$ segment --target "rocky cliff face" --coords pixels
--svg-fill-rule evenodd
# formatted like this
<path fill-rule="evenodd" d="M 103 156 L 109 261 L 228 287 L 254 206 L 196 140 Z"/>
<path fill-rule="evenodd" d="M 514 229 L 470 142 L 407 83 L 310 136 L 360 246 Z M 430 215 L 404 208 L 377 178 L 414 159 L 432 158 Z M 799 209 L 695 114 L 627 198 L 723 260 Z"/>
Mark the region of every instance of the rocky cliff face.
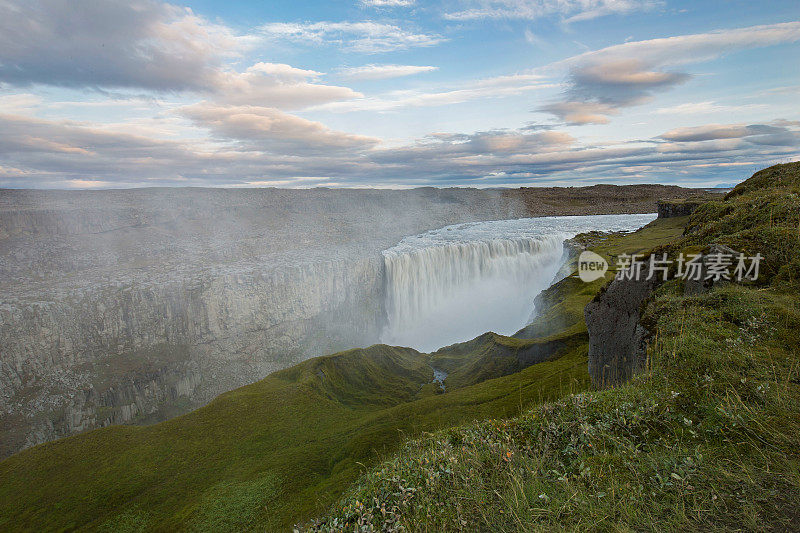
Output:
<path fill-rule="evenodd" d="M 644 369 L 646 365 L 646 340 L 649 332 L 640 324 L 641 308 L 655 287 L 655 281 L 622 279 L 615 279 L 585 307 L 584 314 L 589 336 L 588 366 L 591 379 L 596 386 L 603 387 L 615 386 L 625 382 L 633 375 Z"/>
<path fill-rule="evenodd" d="M 46 301 L 37 292 L 6 299 L 0 310 L 0 344 L 4 353 L 0 365 L 0 409 L 3 413 L 3 442 L 7 451 L 101 425 L 163 419 L 178 403 L 185 407 L 201 405 L 218 394 L 253 381 L 314 354 L 374 343 L 382 326 L 381 293 L 383 282 L 381 264 L 377 258 L 360 260 L 321 262 L 284 269 L 264 269 L 254 266 L 195 273 L 188 276 L 126 280 L 116 285 L 89 285 L 50 295 Z"/>
<path fill-rule="evenodd" d="M 639 279 L 615 279 L 584 308 L 584 315 L 589 335 L 588 369 L 593 383 L 600 387 L 616 386 L 623 383 L 646 367 L 646 352 L 649 333 L 641 323 L 641 310 L 661 281 L 656 276 L 653 280 Z M 731 283 L 723 279 L 716 281 L 708 275 L 708 266 L 717 255 L 735 259 L 740 253 L 722 244 L 714 243 L 704 248 L 697 259 L 700 266 L 698 279 L 689 278 L 683 281 L 684 294 L 693 295 L 706 293 L 714 287 Z"/>
<path fill-rule="evenodd" d="M 703 200 L 695 200 L 678 199 L 674 200 L 661 200 L 657 202 L 658 218 L 666 218 L 686 216 L 692 214 L 697 207 L 703 203 Z"/>

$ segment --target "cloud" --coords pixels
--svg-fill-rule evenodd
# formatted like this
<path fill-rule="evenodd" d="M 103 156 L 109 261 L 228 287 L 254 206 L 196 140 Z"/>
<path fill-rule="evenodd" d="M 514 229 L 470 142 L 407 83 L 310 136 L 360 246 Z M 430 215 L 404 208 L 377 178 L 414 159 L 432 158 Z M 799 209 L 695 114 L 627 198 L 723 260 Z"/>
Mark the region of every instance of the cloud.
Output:
<path fill-rule="evenodd" d="M 17 113 L 26 112 L 33 109 L 41 104 L 41 98 L 32 94 L 23 93 L 17 94 L 0 95 L 0 113 Z"/>
<path fill-rule="evenodd" d="M 731 51 L 800 41 L 800 21 L 697 34 L 625 43 L 585 53 L 550 65 L 543 70 L 553 72 L 567 70 L 567 87 L 562 101 L 542 106 L 539 110 L 550 113 L 572 124 L 606 123 L 611 115 L 618 114 L 622 108 L 643 104 L 655 94 L 690 80 L 690 73 L 667 69 L 683 65 L 711 60 Z"/>
<path fill-rule="evenodd" d="M 227 27 L 207 21 L 190 10 L 152 0 L 107 0 L 96 2 L 85 0 L 0 0 L 0 82 L 16 86 L 39 84 L 80 88 L 107 89 L 143 89 L 149 91 L 191 91 L 230 105 L 258 105 L 291 109 L 363 96 L 349 88 L 322 84 L 318 80 L 322 73 L 278 63 L 256 63 L 242 72 L 234 71 L 229 63 L 256 42 L 256 36 L 239 36 Z M 343 23 L 329 34 L 321 28 L 315 30 L 320 38 L 350 32 L 361 36 L 356 46 L 367 47 L 374 33 L 373 47 L 425 44 L 425 36 L 406 33 L 394 26 Z M 4 107 L 8 111 L 18 111 L 21 100 L 13 108 L 7 100 Z"/>
<path fill-rule="evenodd" d="M 652 93 L 678 84 L 689 78 L 687 74 L 650 71 L 637 59 L 620 59 L 576 67 L 571 70 L 569 82 L 570 87 L 565 101 L 543 106 L 539 109 L 553 114 L 570 124 L 607 123 L 609 115 L 617 114 L 620 108 L 644 103 L 650 99 Z"/>
<path fill-rule="evenodd" d="M 722 105 L 712 101 L 705 101 L 701 102 L 691 102 L 663 108 L 660 108 L 655 111 L 657 114 L 674 115 L 694 115 L 718 113 L 730 113 L 745 110 L 762 109 L 768 107 L 763 104 L 753 104 L 734 106 Z"/>
<path fill-rule="evenodd" d="M 633 12 L 651 9 L 662 3 L 656 0 L 469 0 L 464 2 L 466 9 L 446 13 L 445 18 L 452 20 L 513 19 L 535 20 L 541 18 L 553 16 L 559 16 L 569 23 L 597 18 L 603 16 L 615 14 L 628 14 Z"/>
<path fill-rule="evenodd" d="M 415 4 L 415 0 L 361 0 L 361 4 L 365 6 L 378 7 L 407 7 Z"/>
<path fill-rule="evenodd" d="M 273 111 L 273 116 L 262 110 L 253 111 L 239 123 L 230 109 L 216 114 L 212 106 L 203 116 L 195 109 L 198 120 L 206 120 L 210 127 L 242 138 L 242 142 L 179 139 L 173 140 L 146 137 L 77 122 L 45 120 L 22 116 L 0 115 L 0 186 L 15 187 L 52 188 L 101 186 L 118 187 L 156 185 L 242 185 L 253 181 L 283 180 L 300 176 L 357 175 L 357 153 L 373 144 L 371 140 L 334 132 L 310 122 Z M 272 120 L 272 133 L 265 124 Z"/>
<path fill-rule="evenodd" d="M 362 94 L 345 87 L 322 84 L 314 81 L 323 73 L 300 69 L 285 64 L 257 63 L 241 73 L 233 72 L 221 73 L 209 95 L 216 101 L 231 105 L 257 105 L 287 109 L 294 109 L 331 102 L 363 97 Z"/>
<path fill-rule="evenodd" d="M 800 40 L 800 21 L 774 24 L 753 26 L 743 28 L 718 30 L 706 33 L 677 36 L 640 41 L 632 41 L 581 54 L 557 63 L 555 65 L 577 65 L 600 64 L 621 59 L 635 59 L 647 65 L 657 65 L 670 66 L 687 64 L 714 59 L 727 52 L 744 49 L 768 46 Z"/>
<path fill-rule="evenodd" d="M 723 139 L 738 139 L 749 135 L 747 126 L 741 125 L 727 125 L 711 124 L 696 127 L 678 128 L 664 133 L 660 137 L 666 140 L 679 142 L 700 141 Z"/>
<path fill-rule="evenodd" d="M 528 28 L 525 28 L 524 33 L 525 41 L 530 44 L 536 46 L 542 46 L 546 42 Z"/>
<path fill-rule="evenodd" d="M 339 71 L 340 75 L 345 78 L 355 80 L 374 80 L 394 78 L 408 76 L 438 70 L 438 67 L 430 66 L 398 65 L 381 65 L 372 64 L 359 67 L 344 68 Z"/>
<path fill-rule="evenodd" d="M 115 184 L 112 182 L 100 180 L 82 179 L 71 179 L 66 181 L 67 185 L 72 188 L 84 189 L 103 188 L 107 188 L 111 187 Z"/>
<path fill-rule="evenodd" d="M 626 15 L 634 12 L 650 10 L 662 5 L 664 2 L 657 0 L 599 0 L 592 2 L 579 2 L 584 6 L 564 21 L 568 23 L 589 20 L 610 15 Z"/>
<path fill-rule="evenodd" d="M 179 112 L 192 120 L 198 125 L 209 129 L 218 138 L 225 140 L 234 140 L 243 141 L 247 148 L 286 154 L 299 154 L 337 150 L 364 150 L 374 146 L 381 141 L 375 138 L 333 131 L 321 123 L 312 121 L 271 108 L 254 106 L 220 106 L 203 102 L 181 108 Z"/>
<path fill-rule="evenodd" d="M 247 69 L 247 74 L 257 74 L 262 76 L 269 77 L 277 81 L 288 82 L 300 82 L 309 79 L 316 79 L 324 74 L 316 71 L 296 68 L 286 64 L 281 64 L 260 62 L 255 64 Z"/>
<path fill-rule="evenodd" d="M 653 91 L 667 88 L 683 82 L 689 78 L 689 74 L 648 70 L 649 67 L 637 59 L 606 60 L 601 63 L 589 64 L 574 68 L 571 73 L 572 94 L 578 97 L 587 98 L 596 98 L 601 101 L 614 102 L 621 104 L 636 102 L 646 97 Z"/>
<path fill-rule="evenodd" d="M 381 146 L 376 139 L 331 130 L 323 125 L 273 109 L 250 106 L 222 106 L 204 103 L 179 110 L 212 134 L 212 139 L 159 139 L 130 134 L 114 129 L 67 121 L 51 121 L 22 116 L 0 115 L 0 186 L 51 187 L 58 188 L 155 185 L 300 186 L 365 186 L 466 185 L 483 186 L 549 184 L 577 185 L 598 182 L 679 182 L 703 185 L 742 177 L 737 164 L 761 166 L 798 155 L 798 127 L 785 120 L 757 125 L 703 125 L 692 131 L 664 134 L 662 138 L 587 144 L 556 130 L 496 130 L 470 133 L 436 133 L 402 147 Z"/>
<path fill-rule="evenodd" d="M 770 124 L 754 124 L 750 125 L 736 124 L 711 124 L 699 126 L 673 129 L 659 136 L 661 139 L 678 143 L 742 139 L 754 144 L 781 146 L 795 146 L 800 145 L 800 131 L 793 129 L 798 125 L 790 121 L 781 120 Z"/>
<path fill-rule="evenodd" d="M 396 25 L 366 21 L 364 22 L 318 22 L 296 23 L 269 23 L 258 28 L 265 37 L 273 40 L 290 41 L 320 45 L 336 44 L 350 51 L 371 54 L 416 48 L 433 46 L 445 41 L 445 37 L 435 34 L 415 33 L 403 29 Z"/>
<path fill-rule="evenodd" d="M 583 184 L 595 182 L 672 182 L 683 179 L 688 183 L 704 184 L 703 180 L 713 179 L 716 184 L 721 177 L 734 175 L 735 167 L 745 163 L 751 165 L 768 164 L 797 154 L 800 139 L 795 132 L 784 132 L 783 144 L 767 144 L 757 136 L 778 134 L 773 128 L 777 121 L 769 125 L 760 125 L 749 130 L 754 136 L 741 139 L 723 139 L 700 142 L 667 142 L 661 139 L 630 140 L 593 145 L 585 145 L 562 131 L 545 131 L 529 135 L 526 130 L 502 130 L 469 134 L 434 134 L 411 145 L 395 148 L 380 148 L 371 153 L 371 159 L 382 165 L 372 170 L 376 176 L 390 169 L 395 176 L 427 176 L 429 182 L 472 184 L 484 186 L 541 183 Z"/>
<path fill-rule="evenodd" d="M 320 109 L 338 112 L 365 111 L 388 111 L 408 107 L 429 107 L 456 104 L 483 98 L 493 98 L 520 94 L 530 91 L 558 87 L 558 85 L 543 82 L 543 76 L 538 74 L 523 73 L 519 74 L 495 77 L 472 81 L 458 87 L 444 88 L 427 92 L 414 90 L 406 90 L 392 91 L 381 95 L 359 98 L 348 101 L 335 102 L 319 106 Z"/>
<path fill-rule="evenodd" d="M 572 125 L 593 124 L 604 124 L 609 122 L 608 116 L 613 115 L 618 113 L 617 108 L 609 104 L 594 102 L 566 101 L 546 105 L 539 108 L 542 111 L 548 112 L 556 116 L 568 124 Z"/>
<path fill-rule="evenodd" d="M 297 23 L 277 22 L 261 26 L 260 31 L 266 37 L 275 40 L 286 40 L 319 45 L 323 44 L 327 45 L 336 44 L 350 51 L 371 54 L 416 48 L 434 46 L 447 40 L 440 35 L 407 31 L 395 25 L 367 21 L 365 22 L 315 22 Z"/>
<path fill-rule="evenodd" d="M 246 45 L 246 39 L 236 35 L 226 27 L 211 23 L 189 10 L 150 0 L 106 0 L 97 2 L 85 0 L 0 0 L 0 81 L 17 86 L 40 84 L 75 87 L 138 88 L 161 91 L 200 90 L 211 86 L 225 58 L 235 55 Z"/>
<path fill-rule="evenodd" d="M 119 132 L 70 121 L 51 121 L 25 116 L 0 114 L 0 159 L 18 169 L 18 173 L 3 175 L 3 184 L 14 186 L 39 187 L 59 187 L 70 186 L 70 180 L 81 179 L 101 180 L 116 183 L 129 181 L 141 184 L 149 178 L 174 178 L 183 161 L 202 161 L 202 152 L 192 149 L 184 143 Z"/>
<path fill-rule="evenodd" d="M 575 138 L 563 132 L 551 131 L 532 133 L 516 130 L 496 130 L 485 132 L 478 132 L 471 134 L 434 133 L 421 141 L 412 149 L 420 153 L 428 153 L 458 155 L 519 154 L 530 153 L 539 153 L 556 149 L 561 149 L 575 143 Z"/>

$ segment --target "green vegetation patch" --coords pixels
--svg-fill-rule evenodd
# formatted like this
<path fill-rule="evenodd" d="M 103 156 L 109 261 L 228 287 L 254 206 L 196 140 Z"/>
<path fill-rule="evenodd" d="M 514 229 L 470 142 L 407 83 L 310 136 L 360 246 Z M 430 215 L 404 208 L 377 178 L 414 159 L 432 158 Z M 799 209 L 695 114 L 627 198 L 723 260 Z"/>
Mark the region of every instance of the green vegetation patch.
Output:
<path fill-rule="evenodd" d="M 142 533 L 148 530 L 150 523 L 149 516 L 145 511 L 139 510 L 127 510 L 109 519 L 98 527 L 98 530 L 103 533 Z"/>
<path fill-rule="evenodd" d="M 221 533 L 243 531 L 254 527 L 262 509 L 266 508 L 278 495 L 278 484 L 273 476 L 268 476 L 245 482 L 221 482 L 205 491 L 199 502 L 190 513 L 187 522 L 189 531 L 205 532 L 212 531 Z"/>

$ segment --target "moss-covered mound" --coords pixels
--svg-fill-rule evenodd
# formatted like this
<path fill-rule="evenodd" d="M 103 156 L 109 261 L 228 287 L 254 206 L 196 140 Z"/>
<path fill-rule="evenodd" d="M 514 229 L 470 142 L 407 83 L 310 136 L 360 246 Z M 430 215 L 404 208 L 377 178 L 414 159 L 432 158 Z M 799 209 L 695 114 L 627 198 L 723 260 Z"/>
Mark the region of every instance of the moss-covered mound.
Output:
<path fill-rule="evenodd" d="M 800 162 L 791 162 L 793 163 L 781 164 L 772 166 L 757 172 L 750 178 L 739 184 L 726 196 L 726 200 L 748 193 L 760 190 L 779 190 L 784 188 L 796 191 L 800 184 Z"/>

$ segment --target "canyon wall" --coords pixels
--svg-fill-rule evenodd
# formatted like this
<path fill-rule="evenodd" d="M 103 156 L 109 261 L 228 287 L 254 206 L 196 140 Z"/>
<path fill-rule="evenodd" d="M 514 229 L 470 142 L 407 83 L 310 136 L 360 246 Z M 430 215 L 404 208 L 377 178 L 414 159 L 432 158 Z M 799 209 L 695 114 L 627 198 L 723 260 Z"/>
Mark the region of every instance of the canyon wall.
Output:
<path fill-rule="evenodd" d="M 0 310 L 0 343 L 3 355 L 0 364 L 0 407 L 3 413 L 3 442 L 11 450 L 94 427 L 112 424 L 163 419 L 186 408 L 204 404 L 218 394 L 253 381 L 310 356 L 374 343 L 381 325 L 380 292 L 383 284 L 380 260 L 376 259 L 320 262 L 277 270 L 255 266 L 221 269 L 179 277 L 128 279 L 117 284 L 89 285 L 45 298 L 40 293 L 5 299 Z"/>

